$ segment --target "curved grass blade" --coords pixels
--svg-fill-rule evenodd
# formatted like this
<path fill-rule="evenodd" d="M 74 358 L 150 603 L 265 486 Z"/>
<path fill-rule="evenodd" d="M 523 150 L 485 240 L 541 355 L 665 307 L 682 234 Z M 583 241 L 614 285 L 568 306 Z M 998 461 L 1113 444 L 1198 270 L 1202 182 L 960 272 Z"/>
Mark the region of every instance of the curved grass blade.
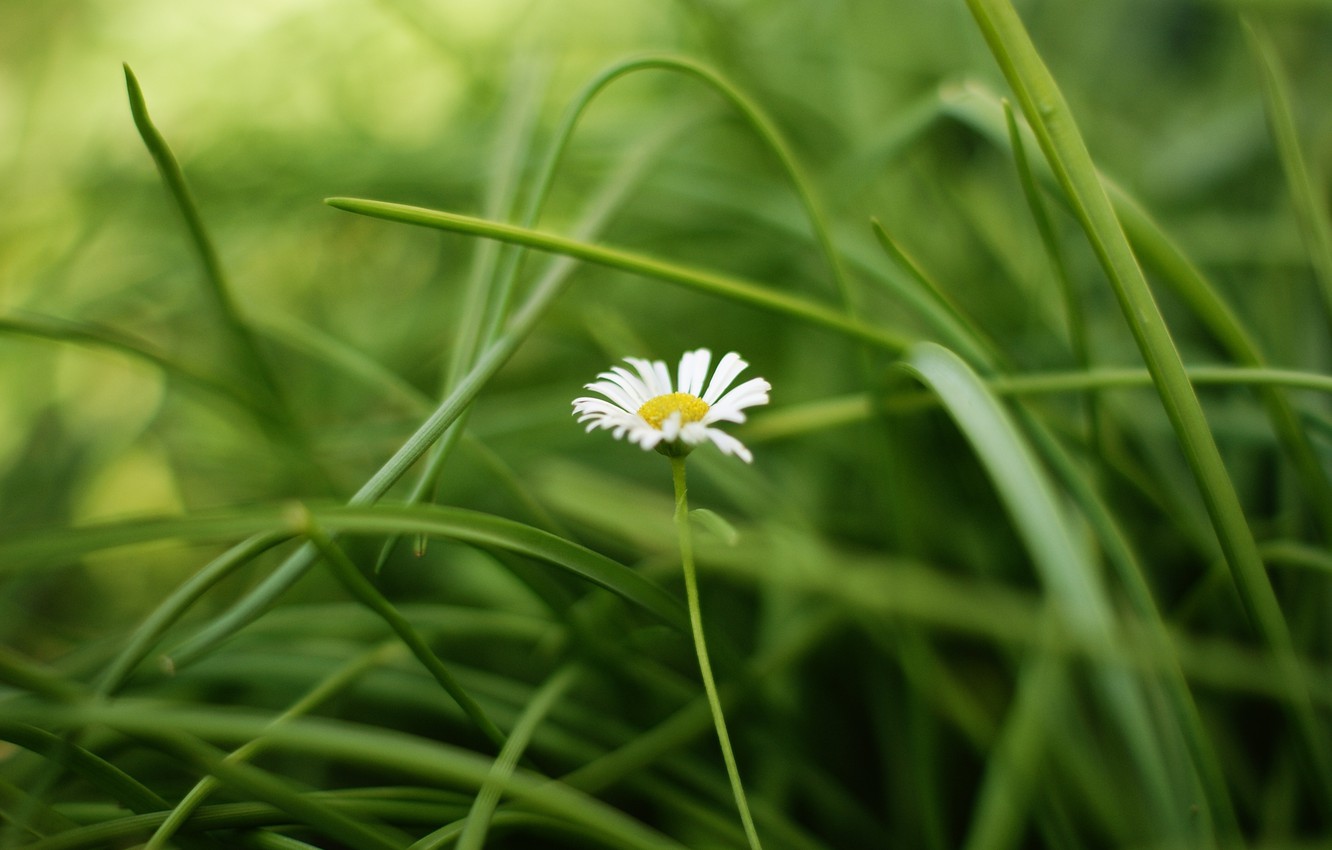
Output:
<path fill-rule="evenodd" d="M 309 713 L 348 688 L 367 671 L 383 662 L 390 651 L 398 649 L 395 644 L 385 644 L 361 654 L 334 672 L 273 720 L 275 725 Z M 214 775 L 199 781 L 165 817 L 144 846 L 144 850 L 164 850 L 172 837 L 197 810 L 203 802 L 221 783 Z M 266 745 L 262 736 L 248 742 L 227 755 L 224 760 L 230 762 L 247 761 L 262 752 Z"/>
<path fill-rule="evenodd" d="M 105 759 L 61 737 L 26 723 L 0 720 L 0 740 L 7 741 L 61 763 L 90 783 L 135 812 L 141 813 L 158 811 L 171 807 L 163 798 L 129 774 Z"/>
<path fill-rule="evenodd" d="M 689 624 L 682 605 L 674 596 L 634 571 L 598 553 L 542 530 L 508 519 L 464 509 L 431 505 L 385 505 L 373 507 L 311 508 L 310 513 L 321 526 L 331 532 L 382 535 L 397 533 L 420 533 L 513 552 L 555 566 L 613 593 L 685 633 Z M 23 562 L 66 562 L 95 551 L 161 540 L 182 539 L 202 543 L 252 534 L 252 541 L 268 542 L 304 532 L 303 519 L 286 510 L 268 508 L 229 512 L 217 515 L 114 523 L 61 530 L 60 534 L 40 533 L 0 541 L 0 564 L 10 565 Z M 202 578 L 177 592 L 183 602 L 198 597 L 206 582 Z M 143 634 L 159 634 L 167 615 L 154 615 Z M 226 554 L 217 561 L 233 567 L 239 556 Z M 177 612 L 184 607 L 178 602 L 162 608 Z M 245 552 L 252 556 L 261 543 L 253 542 Z M 218 580 L 214 573 L 207 580 Z"/>
<path fill-rule="evenodd" d="M 579 114 L 594 97 L 615 80 L 636 72 L 648 70 L 663 70 L 675 72 L 698 79 L 728 102 L 742 117 L 765 147 L 773 153 L 794 188 L 807 216 L 844 307 L 852 316 L 856 314 L 855 297 L 811 184 L 774 122 L 749 98 L 719 73 L 690 58 L 679 56 L 657 55 L 637 58 L 618 63 L 603 72 L 588 85 L 574 103 Z M 530 217 L 525 221 L 530 226 L 535 224 L 535 217 Z"/>
<path fill-rule="evenodd" d="M 901 365 L 934 392 L 973 446 L 1005 504 L 1051 595 L 1058 601 L 1060 615 L 1083 644 L 1094 647 L 1114 644 L 1115 630 L 1111 610 L 1085 552 L 1076 545 L 1064 519 L 1052 485 L 1047 480 L 1030 448 L 980 378 L 955 354 L 931 342 L 914 345 Z"/>
<path fill-rule="evenodd" d="M 109 350 L 155 367 L 166 377 L 211 397 L 221 398 L 240 408 L 263 424 L 272 425 L 273 421 L 267 411 L 256 406 L 237 388 L 227 383 L 192 371 L 172 361 L 149 344 L 111 327 L 44 316 L 8 316 L 0 319 L 0 334 L 15 334 Z"/>
<path fill-rule="evenodd" d="M 528 228 L 536 224 L 575 128 L 596 97 L 616 80 L 642 70 L 667 70 L 695 77 L 726 99 L 743 117 L 763 143 L 774 153 L 802 202 L 846 309 L 853 310 L 853 294 L 812 189 L 794 156 L 771 120 L 748 98 L 716 72 L 684 57 L 648 56 L 617 63 L 597 76 L 579 93 L 565 113 L 549 153 L 544 161 L 522 221 Z M 474 327 L 485 326 L 484 339 L 491 340 L 500 327 L 516 279 L 520 252 L 513 251 L 497 277 L 490 299 L 478 298 L 474 288 L 469 303 L 484 304 L 488 319 Z M 452 444 L 448 435 L 438 445 L 408 501 L 414 503 L 422 500 L 435 486 Z M 465 329 L 456 346 L 449 386 L 459 379 L 462 366 L 470 364 L 477 354 L 478 337 Z M 482 249 L 472 283 L 483 282 L 494 253 Z M 604 221 L 612 204 L 602 203 L 596 224 L 581 232 L 584 239 Z M 382 551 L 375 571 L 382 566 L 395 541 L 389 540 Z M 501 207 L 505 193 L 501 188 L 492 198 L 492 207 Z M 512 138 L 528 137 L 515 129 Z M 629 181 L 619 181 L 622 191 Z"/>
<path fill-rule="evenodd" d="M 328 198 L 325 202 L 338 209 L 396 222 L 468 234 L 524 246 L 549 253 L 558 254 L 643 276 L 662 280 L 825 327 L 891 352 L 899 352 L 907 346 L 909 339 L 893 332 L 867 325 L 827 306 L 748 281 L 667 262 L 641 254 L 597 245 L 545 232 L 458 214 L 387 202 L 350 198 Z"/>
<path fill-rule="evenodd" d="M 675 597 L 638 573 L 596 552 L 534 527 L 499 517 L 461 509 L 438 506 L 403 506 L 385 505 L 372 508 L 337 508 L 312 511 L 317 520 L 329 530 L 344 533 L 387 534 L 396 529 L 453 539 L 478 546 L 499 548 L 551 564 L 612 592 L 682 632 L 688 630 L 688 620 L 682 605 Z"/>
<path fill-rule="evenodd" d="M 1295 687 L 1301 687 L 1293 639 L 1235 490 L 1171 337 L 1066 103 L 1009 0 L 966 0 L 975 19 L 1018 100 L 1057 179 L 1108 276 L 1195 479 L 1247 613 Z M 1332 758 L 1324 732 L 1307 695 L 1293 704 L 1295 718 L 1309 749 L 1324 801 L 1332 804 Z"/>
<path fill-rule="evenodd" d="M 125 700 L 110 703 L 91 703 L 76 707 L 42 707 L 42 721 L 57 727 L 75 728 L 97 723 L 133 736 L 156 736 L 169 729 L 173 739 L 167 745 L 177 753 L 237 784 L 270 797 L 268 784 L 252 781 L 259 773 L 246 765 L 222 765 L 222 757 L 211 747 L 187 736 L 214 741 L 242 743 L 264 735 L 274 749 L 404 774 L 447 786 L 480 787 L 491 774 L 492 760 L 475 753 L 443 743 L 394 731 L 323 719 L 299 718 L 272 729 L 268 718 L 232 711 L 204 710 Z M 683 850 L 683 846 L 627 815 L 564 784 L 519 768 L 504 782 L 504 792 L 531 810 L 592 830 L 626 848 L 646 850 Z"/>
<path fill-rule="evenodd" d="M 1080 644 L 1109 651 L 1119 642 L 1113 609 L 1085 549 L 1076 544 L 1053 487 L 1011 419 L 981 381 L 957 355 L 933 343 L 920 343 L 912 348 L 902 366 L 934 391 L 973 447 L 1031 556 L 1048 594 L 1060 627 Z M 1177 835 L 1188 834 L 1187 826 L 1170 813 L 1179 811 L 1169 776 L 1138 685 L 1124 669 L 1109 664 L 1098 674 L 1101 692 L 1119 722 L 1125 743 L 1130 747 L 1151 800 L 1157 807 L 1155 824 Z M 996 786 L 1019 781 L 1008 760 L 997 763 Z M 990 806 L 1009 806 L 1014 799 L 998 792 L 982 799 Z M 1000 833 L 976 837 L 977 846 L 1003 846 Z M 979 816 L 981 824 L 998 825 L 1007 821 L 983 810 Z M 1038 712 L 1049 706 L 1047 698 L 1033 699 L 1032 710 Z M 1062 673 L 1046 671 L 1037 679 L 1045 688 L 1045 672 L 1063 678 Z M 1025 724 L 1029 719 L 1025 714 L 1015 720 Z"/>
<path fill-rule="evenodd" d="M 228 760 L 225 753 L 191 735 L 174 729 L 169 725 L 160 725 L 157 729 L 120 730 L 151 743 L 205 770 L 225 785 L 245 793 L 257 800 L 269 803 L 324 835 L 355 850 L 396 850 L 402 845 L 398 837 L 378 824 L 365 821 L 343 812 L 312 796 L 300 793 L 287 780 L 239 761 Z M 268 730 L 270 735 L 282 728 Z"/>

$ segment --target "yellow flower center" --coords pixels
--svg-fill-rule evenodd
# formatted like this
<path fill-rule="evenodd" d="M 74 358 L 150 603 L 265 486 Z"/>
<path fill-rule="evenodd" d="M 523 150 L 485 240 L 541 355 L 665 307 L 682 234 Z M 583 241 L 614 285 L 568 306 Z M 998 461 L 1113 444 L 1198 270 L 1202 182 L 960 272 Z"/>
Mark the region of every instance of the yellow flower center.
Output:
<path fill-rule="evenodd" d="M 660 431 L 664 421 L 674 413 L 679 413 L 681 424 L 699 421 L 708 413 L 709 405 L 699 397 L 689 393 L 677 392 L 654 397 L 640 407 L 637 414 L 654 428 Z"/>

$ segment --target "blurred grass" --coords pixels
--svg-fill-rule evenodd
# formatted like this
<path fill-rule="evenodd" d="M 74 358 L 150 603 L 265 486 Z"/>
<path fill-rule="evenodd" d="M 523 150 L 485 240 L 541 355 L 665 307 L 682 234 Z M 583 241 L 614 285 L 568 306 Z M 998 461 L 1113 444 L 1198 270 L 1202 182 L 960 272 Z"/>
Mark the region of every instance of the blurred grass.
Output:
<path fill-rule="evenodd" d="M 745 847 L 686 634 L 666 461 L 574 424 L 567 405 L 595 373 L 628 354 L 671 360 L 687 349 L 739 350 L 773 386 L 773 405 L 734 430 L 756 453 L 752 467 L 701 448 L 690 460 L 703 611 L 718 682 L 758 832 L 770 847 L 1307 847 L 1332 837 L 1327 764 L 1332 445 L 1327 296 L 1332 5 L 1314 0 L 1061 4 L 999 2 L 468 3 L 240 4 L 212 7 L 85 0 L 0 6 L 0 292 L 0 740 L 0 847 L 166 847 Z M 142 98 L 137 132 L 120 63 L 133 67 Z M 403 535 L 430 537 L 430 547 L 385 545 Z"/>

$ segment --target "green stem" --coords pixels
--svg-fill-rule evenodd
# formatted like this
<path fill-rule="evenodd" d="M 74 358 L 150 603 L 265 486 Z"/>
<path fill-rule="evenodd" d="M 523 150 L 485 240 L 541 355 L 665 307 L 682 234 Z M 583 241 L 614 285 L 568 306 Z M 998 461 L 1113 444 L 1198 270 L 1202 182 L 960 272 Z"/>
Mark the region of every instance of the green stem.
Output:
<path fill-rule="evenodd" d="M 761 845 L 754 825 L 736 763 L 711 667 L 702 625 L 696 574 L 693 556 L 687 497 L 685 457 L 670 457 L 675 494 L 675 523 L 677 528 L 693 639 L 706 694 L 737 806 L 750 847 L 754 850 L 761 850 Z"/>

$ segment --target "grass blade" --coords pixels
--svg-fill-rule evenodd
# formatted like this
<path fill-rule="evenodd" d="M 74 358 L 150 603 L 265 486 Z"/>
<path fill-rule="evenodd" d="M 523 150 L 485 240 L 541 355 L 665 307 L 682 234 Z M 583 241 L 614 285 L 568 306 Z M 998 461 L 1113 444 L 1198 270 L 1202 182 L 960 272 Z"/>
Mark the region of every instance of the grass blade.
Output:
<path fill-rule="evenodd" d="M 328 537 L 319 523 L 305 507 L 301 506 L 294 511 L 294 521 L 303 528 L 303 533 L 318 549 L 337 579 L 353 598 L 384 620 L 407 648 L 462 710 L 472 722 L 498 749 L 502 750 L 507 738 L 480 706 L 459 684 L 429 644 L 398 610 L 361 572 L 351 561 L 340 546 Z"/>
<path fill-rule="evenodd" d="M 1328 317 L 1332 321 L 1332 223 L 1301 149 L 1288 91 L 1289 87 L 1266 32 L 1251 20 L 1246 20 L 1244 29 L 1252 50 L 1257 57 L 1269 125 L 1289 188 L 1299 224 L 1323 298 Z"/>
<path fill-rule="evenodd" d="M 397 837 L 377 824 L 371 823 L 344 813 L 316 798 L 299 792 L 287 781 L 273 774 L 240 761 L 228 760 L 226 754 L 192 736 L 166 726 L 156 730 L 139 728 L 128 733 L 144 739 L 205 770 L 225 785 L 272 805 L 331 839 L 357 850 L 397 850 L 401 844 Z M 280 731 L 269 728 L 270 736 Z"/>
<path fill-rule="evenodd" d="M 1119 641 L 1111 604 L 1084 547 L 1077 545 L 1054 489 L 1020 432 L 976 374 L 956 355 L 932 343 L 922 343 L 912 348 L 902 366 L 934 391 L 971 444 L 1003 502 L 1045 585 L 1059 628 L 1084 646 L 1109 650 Z M 1108 665 L 1099 675 L 1102 696 L 1115 713 L 1156 810 L 1153 824 L 1178 836 L 1189 831 L 1172 812 L 1179 812 L 1172 787 L 1179 788 L 1170 778 L 1138 687 L 1125 670 Z M 995 807 L 1013 803 L 1006 793 L 987 797 Z M 1049 700 L 1032 696 L 1031 710 L 1039 714 Z M 1007 819 L 981 812 L 985 823 L 1008 823 Z M 985 838 L 985 846 L 993 846 L 998 834 Z M 1029 734 L 1014 732 L 1022 740 L 1030 742 Z M 1024 713 L 1018 725 L 1024 727 L 1029 720 Z M 996 767 L 1007 774 L 1007 760 Z"/>
<path fill-rule="evenodd" d="M 968 0 L 968 5 L 1023 110 L 1050 165 L 1107 274 L 1196 481 L 1241 598 L 1252 621 L 1296 687 L 1300 687 L 1293 640 L 1234 488 L 1172 339 L 1059 88 L 1038 55 L 1012 5 L 1006 0 Z M 1332 805 L 1332 764 L 1324 733 L 1307 695 L 1292 707 L 1310 752 L 1324 801 Z"/>
<path fill-rule="evenodd" d="M 905 413 L 936 406 L 939 400 L 932 393 L 902 390 L 879 397 L 868 393 L 834 397 L 786 407 L 768 414 L 748 427 L 745 438 L 753 443 L 781 439 L 867 421 L 884 412 Z M 1108 390 L 1153 387 L 1151 374 L 1143 369 L 1096 368 L 1084 371 L 997 375 L 983 378 L 989 391 L 999 396 L 1018 398 L 1070 393 L 1096 393 Z M 1199 387 L 1251 387 L 1259 393 L 1276 388 L 1312 391 L 1332 395 L 1332 375 L 1294 370 L 1222 366 L 1208 367 L 1199 366 L 1186 369 L 1190 382 Z"/>
<path fill-rule="evenodd" d="M 270 782 L 254 781 L 259 773 L 245 765 L 223 765 L 221 753 L 186 736 L 221 742 L 241 743 L 262 736 L 278 751 L 312 755 L 381 770 L 399 772 L 443 785 L 479 788 L 490 775 L 492 760 L 458 747 L 394 731 L 323 719 L 297 718 L 276 728 L 269 726 L 269 719 L 239 712 L 190 709 L 123 700 L 113 704 L 86 704 L 80 707 L 42 708 L 43 721 L 55 726 L 73 728 L 95 723 L 132 735 L 155 735 L 171 729 L 171 749 L 229 780 L 244 783 L 270 796 Z M 593 830 L 627 848 L 646 850 L 684 850 L 680 844 L 602 802 L 542 776 L 518 768 L 504 784 L 505 793 L 524 803 L 527 808 Z"/>
<path fill-rule="evenodd" d="M 8 741 L 31 751 L 60 762 L 125 806 L 138 813 L 159 811 L 170 806 L 161 796 L 109 761 L 57 735 L 22 722 L 0 721 L 0 740 Z"/>
<path fill-rule="evenodd" d="M 352 497 L 350 505 L 369 505 L 379 500 L 429 449 L 463 413 L 487 383 L 512 356 L 567 282 L 559 278 L 546 278 L 514 316 L 508 329 L 486 351 L 467 375 L 402 446 Z M 187 663 L 201 656 L 258 616 L 309 570 L 318 558 L 317 549 L 308 544 L 292 555 L 242 600 L 208 625 L 173 653 L 177 663 Z"/>
<path fill-rule="evenodd" d="M 1048 482 L 1030 448 L 978 376 L 954 354 L 934 343 L 921 343 L 911 349 L 902 367 L 928 385 L 968 438 L 1008 508 L 1034 562 L 1069 629 L 1088 647 L 1113 644 L 1114 626 L 1111 611 L 1085 553 L 1068 530 L 1052 485 Z"/>
<path fill-rule="evenodd" d="M 599 231 L 675 135 L 678 128 L 672 127 L 668 131 L 650 138 L 623 163 L 588 204 L 586 213 L 573 232 L 589 238 Z M 510 245 L 512 255 L 499 271 L 486 276 L 487 280 L 493 279 L 496 292 L 479 309 L 490 315 L 485 321 L 485 333 L 481 340 L 488 345 L 494 341 L 506 312 L 518 274 L 521 250 Z M 536 220 L 582 109 L 586 107 L 586 100 L 579 99 L 565 117 L 538 178 L 534 197 L 524 218 L 530 224 Z M 407 498 L 408 503 L 420 503 L 436 487 L 450 452 L 451 429 L 433 452 L 425 469 Z M 556 286 L 563 287 L 577 265 L 567 258 L 559 258 L 550 264 L 537 285 L 538 289 Z M 450 389 L 460 380 L 463 367 L 473 365 L 475 350 L 458 348 L 447 382 Z M 382 567 L 396 541 L 391 539 L 383 546 L 376 570 Z M 463 428 L 466 422 L 461 420 L 450 428 L 457 430 Z M 498 250 L 499 245 L 491 240 L 482 241 Z M 480 292 L 474 300 L 483 301 Z"/>
<path fill-rule="evenodd" d="M 690 268 L 632 252 L 600 246 L 537 230 L 499 223 L 464 215 L 387 202 L 350 198 L 330 198 L 325 201 L 333 207 L 360 214 L 392 221 L 494 239 L 662 280 L 825 327 L 891 352 L 901 352 L 908 343 L 907 338 L 890 331 L 866 325 L 827 306 L 757 284 L 708 271 Z"/>
<path fill-rule="evenodd" d="M 1254 336 L 1202 272 L 1137 201 L 1108 178 L 1100 176 L 1118 219 L 1139 258 L 1185 301 L 1216 340 L 1239 364 L 1264 369 L 1269 362 Z M 1332 476 L 1318 456 L 1286 396 L 1273 390 L 1262 393 L 1269 418 L 1309 497 L 1325 537 L 1332 538 Z M 996 144 L 1006 144 L 1002 103 L 996 96 L 972 86 L 962 90 L 951 90 L 944 95 L 951 115 Z M 1050 165 L 1041 159 L 1042 177 L 1057 185 Z M 1068 204 L 1068 197 L 1061 192 L 1056 196 Z"/>
<path fill-rule="evenodd" d="M 109 350 L 155 367 L 165 377 L 210 397 L 222 399 L 242 409 L 260 424 L 271 428 L 274 424 L 268 411 L 254 404 L 246 395 L 230 384 L 195 372 L 173 361 L 148 343 L 110 327 L 43 316 L 10 316 L 0 319 L 0 334 L 12 334 L 75 344 L 89 348 Z"/>
<path fill-rule="evenodd" d="M 237 355 L 259 379 L 267 395 L 266 401 L 276 407 L 283 422 L 290 422 L 275 375 L 259 350 L 256 340 L 234 304 L 220 261 L 187 185 L 181 168 L 165 139 L 151 121 L 141 86 L 127 63 L 123 66 L 131 110 L 134 122 L 186 226 L 191 243 L 199 258 L 207 285 L 205 291 L 225 330 Z"/>
<path fill-rule="evenodd" d="M 852 315 L 856 314 L 854 294 L 811 184 L 793 153 L 774 123 L 757 104 L 719 73 L 694 60 L 685 57 L 661 55 L 642 57 L 616 64 L 599 75 L 585 90 L 577 102 L 584 104 L 615 80 L 635 72 L 649 70 L 666 70 L 693 77 L 717 93 L 733 107 L 763 144 L 775 156 L 801 202 L 844 307 Z M 529 225 L 536 223 L 533 217 L 527 221 Z"/>
<path fill-rule="evenodd" d="M 341 667 L 274 719 L 273 723 L 278 724 L 309 713 L 348 688 L 368 670 L 384 661 L 390 650 L 397 648 L 392 644 L 385 645 L 369 650 Z M 146 844 L 143 850 L 162 850 L 178 830 L 198 809 L 203 802 L 221 783 L 215 776 L 209 776 L 199 781 L 164 818 Z M 266 747 L 263 737 L 257 737 L 228 754 L 224 760 L 229 762 L 248 761 L 263 751 Z"/>
<path fill-rule="evenodd" d="M 422 533 L 483 547 L 493 547 L 542 561 L 602 587 L 685 633 L 689 623 L 679 600 L 638 573 L 598 553 L 540 529 L 497 516 L 464 509 L 430 505 L 385 505 L 324 508 L 312 507 L 310 513 L 328 532 L 374 535 Z M 205 516 L 112 523 L 65 530 L 58 534 L 40 533 L 0 540 L 0 564 L 67 562 L 91 552 L 154 541 L 176 539 L 205 543 L 252 534 L 252 540 L 267 541 L 303 532 L 301 521 L 288 510 L 265 508 Z M 177 593 L 196 599 L 204 581 L 193 582 Z M 156 617 L 145 633 L 159 634 L 164 627 Z M 230 566 L 235 559 L 224 556 L 218 560 Z M 209 580 L 216 581 L 219 577 L 210 573 Z M 135 643 L 147 643 L 146 637 Z"/>
<path fill-rule="evenodd" d="M 560 669 L 533 695 L 513 729 L 512 734 L 494 763 L 490 774 L 480 788 L 466 819 L 466 824 L 457 842 L 457 850 L 482 850 L 491 822 L 505 785 L 513 773 L 533 733 L 552 707 L 576 681 L 580 672 L 577 667 L 569 666 Z M 426 850 L 439 845 L 430 842 L 428 836 L 412 846 L 411 850 Z"/>
<path fill-rule="evenodd" d="M 875 238 L 894 263 L 914 281 L 933 307 L 930 314 L 941 317 L 951 342 L 959 347 L 973 363 L 995 365 L 1004 361 L 1004 356 L 997 346 L 956 303 L 947 293 L 888 233 L 878 220 L 870 219 Z"/>

